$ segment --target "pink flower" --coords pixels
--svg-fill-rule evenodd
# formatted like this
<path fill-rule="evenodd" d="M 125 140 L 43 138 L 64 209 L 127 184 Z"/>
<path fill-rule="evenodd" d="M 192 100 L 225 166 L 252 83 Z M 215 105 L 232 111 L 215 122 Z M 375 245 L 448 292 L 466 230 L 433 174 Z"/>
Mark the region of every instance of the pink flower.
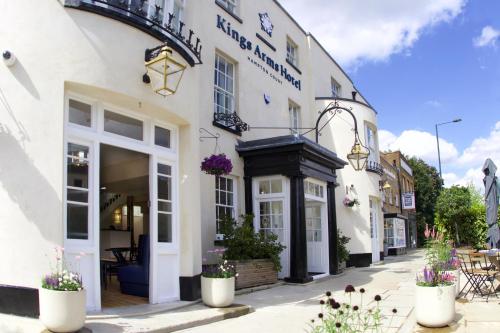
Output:
<path fill-rule="evenodd" d="M 83 257 L 84 256 L 87 254 L 84 252 L 79 252 L 79 255 Z"/>
<path fill-rule="evenodd" d="M 435 238 L 436 234 L 435 231 L 435 227 L 433 226 L 431 233 L 431 237 L 434 238 Z"/>
<path fill-rule="evenodd" d="M 425 227 L 424 235 L 426 239 L 429 238 L 430 234 L 430 231 L 428 227 L 428 224 L 426 224 Z"/>
<path fill-rule="evenodd" d="M 76 260 L 80 260 L 81 258 L 82 257 L 78 255 L 74 258 L 76 258 Z"/>

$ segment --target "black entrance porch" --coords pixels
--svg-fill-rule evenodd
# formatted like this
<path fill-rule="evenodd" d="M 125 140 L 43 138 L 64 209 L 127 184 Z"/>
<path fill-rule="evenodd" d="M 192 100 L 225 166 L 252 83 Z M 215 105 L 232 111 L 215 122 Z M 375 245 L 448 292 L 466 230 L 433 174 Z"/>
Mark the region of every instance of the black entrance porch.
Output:
<path fill-rule="evenodd" d="M 337 154 L 302 136 L 289 135 L 243 142 L 239 141 L 236 149 L 240 156 L 244 158 L 245 200 L 245 210 L 247 214 L 253 213 L 253 204 L 254 196 L 252 192 L 252 179 L 256 177 L 276 175 L 280 175 L 288 177 L 290 181 L 290 231 L 289 256 L 290 274 L 285 280 L 296 283 L 305 283 L 311 281 L 312 277 L 308 274 L 305 203 L 304 179 L 310 177 L 326 182 L 327 202 L 327 207 L 329 270 L 328 274 L 338 274 L 338 260 L 336 230 L 337 230 L 336 211 L 335 204 L 336 170 L 344 167 L 348 163 L 337 157 Z"/>

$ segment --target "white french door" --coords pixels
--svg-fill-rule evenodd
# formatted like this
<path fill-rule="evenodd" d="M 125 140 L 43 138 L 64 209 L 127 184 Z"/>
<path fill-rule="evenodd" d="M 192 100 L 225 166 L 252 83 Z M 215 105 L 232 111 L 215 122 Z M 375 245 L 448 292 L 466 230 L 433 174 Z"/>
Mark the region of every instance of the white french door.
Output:
<path fill-rule="evenodd" d="M 380 252 L 378 226 L 378 204 L 375 200 L 371 199 L 369 200 L 370 212 L 370 234 L 371 238 L 372 258 L 372 262 L 376 262 L 380 261 Z"/>
<path fill-rule="evenodd" d="M 179 298 L 179 257 L 178 253 L 179 243 L 179 234 L 175 220 L 177 208 L 177 188 L 175 178 L 172 176 L 176 174 L 174 164 L 168 161 L 160 160 L 153 156 L 150 159 L 150 183 L 151 213 L 150 246 L 151 253 L 150 264 L 150 303 L 155 304 L 175 300 Z"/>
<path fill-rule="evenodd" d="M 324 243 L 327 236 L 325 232 L 326 227 L 324 215 L 324 204 L 320 202 L 306 200 L 306 209 L 305 213 L 306 217 L 306 227 L 307 249 L 307 254 L 308 272 L 313 273 L 326 273 L 326 253 Z"/>
<path fill-rule="evenodd" d="M 327 208 L 326 199 L 326 184 L 318 180 L 311 178 L 306 178 L 304 182 L 305 208 L 306 237 L 307 243 L 307 261 L 309 273 L 329 273 L 328 239 Z"/>
<path fill-rule="evenodd" d="M 253 185 L 254 201 L 254 210 L 255 216 L 254 223 L 254 227 L 257 232 L 262 232 L 266 235 L 273 234 L 277 235 L 279 241 L 286 247 L 282 252 L 280 256 L 280 260 L 282 268 L 278 274 L 278 278 L 282 279 L 289 276 L 289 249 L 290 239 L 289 216 L 289 205 L 288 182 L 286 178 L 277 176 L 279 177 L 270 177 L 254 179 Z"/>

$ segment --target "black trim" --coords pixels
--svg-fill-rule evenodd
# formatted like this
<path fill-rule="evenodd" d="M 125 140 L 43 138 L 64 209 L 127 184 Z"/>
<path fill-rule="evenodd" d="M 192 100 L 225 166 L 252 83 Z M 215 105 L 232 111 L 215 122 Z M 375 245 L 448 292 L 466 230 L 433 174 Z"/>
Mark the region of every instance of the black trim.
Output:
<path fill-rule="evenodd" d="M 369 267 L 372 263 L 372 253 L 359 253 L 355 254 L 350 254 L 347 262 L 347 266 L 350 267 L 354 266 L 355 267 Z"/>
<path fill-rule="evenodd" d="M 289 65 L 297 72 L 298 72 L 298 74 L 302 75 L 302 72 L 291 62 L 287 59 L 286 60 L 286 61 L 288 64 Z"/>
<path fill-rule="evenodd" d="M 252 191 L 253 193 L 252 186 L 252 177 L 250 176 L 244 176 L 245 204 L 245 213 L 248 214 L 253 214 L 253 196 Z"/>
<path fill-rule="evenodd" d="M 262 36 L 258 33 L 256 33 L 256 37 L 259 39 L 266 45 L 275 52 L 276 52 L 276 48 Z"/>
<path fill-rule="evenodd" d="M 242 132 L 231 128 L 223 125 L 216 121 L 214 121 L 213 120 L 212 125 L 216 127 L 227 131 L 233 134 L 240 136 L 242 136 Z"/>
<path fill-rule="evenodd" d="M 400 255 L 404 255 L 408 252 L 407 251 L 406 247 L 403 247 L 399 248 L 389 248 L 388 251 L 388 255 L 395 256 Z"/>
<path fill-rule="evenodd" d="M 184 301 L 193 301 L 197 300 L 201 298 L 201 274 L 187 277 L 179 276 L 180 288 L 180 299 Z"/>
<path fill-rule="evenodd" d="M 243 22 L 243 21 L 240 17 L 235 14 L 231 12 L 216 0 L 215 0 L 215 4 L 225 11 L 228 14 L 237 21 L 242 24 Z"/>
<path fill-rule="evenodd" d="M 398 213 L 385 213 L 384 216 L 384 218 L 397 218 L 405 220 L 407 220 L 407 217 Z"/>
<path fill-rule="evenodd" d="M 339 274 L 339 261 L 337 247 L 337 222 L 336 213 L 335 194 L 335 190 L 336 184 L 332 182 L 327 182 L 327 188 L 326 186 L 327 195 L 328 217 L 328 235 L 329 257 L 329 274 L 334 275 Z"/>
<path fill-rule="evenodd" d="M 378 112 L 370 105 L 360 101 L 356 100 L 349 99 L 345 98 L 335 97 L 316 97 L 315 100 L 334 100 L 350 102 L 359 104 L 369 108 L 370 109 L 376 114 L 378 114 Z"/>
<path fill-rule="evenodd" d="M 3 313 L 36 318 L 39 316 L 39 297 L 37 289 L 24 287 L 4 285 L 0 285 L 0 312 Z"/>

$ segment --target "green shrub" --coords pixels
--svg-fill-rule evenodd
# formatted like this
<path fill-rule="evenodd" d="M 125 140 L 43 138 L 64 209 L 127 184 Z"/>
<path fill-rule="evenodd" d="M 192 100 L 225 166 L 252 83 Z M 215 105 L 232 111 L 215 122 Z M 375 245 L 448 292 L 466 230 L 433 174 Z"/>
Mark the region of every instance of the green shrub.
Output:
<path fill-rule="evenodd" d="M 350 238 L 342 234 L 342 232 L 337 227 L 337 247 L 338 257 L 339 263 L 345 261 L 345 262 L 349 259 L 349 255 L 350 253 L 348 250 L 346 245 L 347 245 L 350 240 Z"/>
<path fill-rule="evenodd" d="M 285 248 L 278 240 L 277 236 L 271 233 L 266 235 L 262 232 L 255 233 L 253 226 L 253 215 L 241 215 L 241 221 L 239 224 L 235 219 L 228 217 L 224 218 L 221 222 L 221 231 L 224 235 L 224 245 L 226 249 L 224 253 L 224 259 L 231 260 L 269 259 L 273 262 L 275 268 L 278 272 L 281 270 L 280 255 Z"/>

